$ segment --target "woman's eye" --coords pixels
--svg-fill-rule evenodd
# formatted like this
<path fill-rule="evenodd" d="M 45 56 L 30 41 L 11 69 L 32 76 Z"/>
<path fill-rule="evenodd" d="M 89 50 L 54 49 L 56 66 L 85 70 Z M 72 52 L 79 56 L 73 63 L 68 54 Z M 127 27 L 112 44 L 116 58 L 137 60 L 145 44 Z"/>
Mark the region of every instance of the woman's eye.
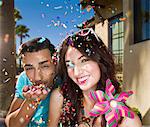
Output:
<path fill-rule="evenodd" d="M 67 69 L 69 66 L 69 64 L 66 64 Z"/>
<path fill-rule="evenodd" d="M 66 67 L 69 68 L 74 68 L 74 64 L 71 62 L 70 62 L 66 64 Z"/>
<path fill-rule="evenodd" d="M 86 59 L 82 59 L 81 62 L 82 63 L 89 61 L 89 59 L 85 58 Z"/>

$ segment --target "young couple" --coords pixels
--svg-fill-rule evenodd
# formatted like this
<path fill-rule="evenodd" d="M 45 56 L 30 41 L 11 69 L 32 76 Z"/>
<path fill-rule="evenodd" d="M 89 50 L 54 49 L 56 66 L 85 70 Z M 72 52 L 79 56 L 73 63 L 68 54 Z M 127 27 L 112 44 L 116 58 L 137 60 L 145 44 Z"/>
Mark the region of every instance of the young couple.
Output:
<path fill-rule="evenodd" d="M 100 38 L 96 35 L 92 28 L 88 29 L 84 29 L 78 32 L 71 36 L 68 36 L 63 42 L 60 48 L 58 55 L 58 61 L 56 66 L 55 62 L 56 59 L 53 55 L 55 51 L 54 47 L 47 38 L 37 38 L 21 45 L 20 51 L 20 55 L 22 58 L 24 68 L 24 72 L 20 76 L 17 82 L 15 96 L 5 120 L 7 126 L 10 127 L 39 127 L 59 127 L 108 127 L 142 127 L 141 123 L 137 115 L 128 107 L 124 103 L 126 99 L 130 96 L 131 92 L 123 92 L 122 94 L 118 82 L 115 77 L 115 68 L 113 59 L 111 54 Z M 61 83 L 55 88 L 57 80 L 56 74 L 61 80 Z"/>

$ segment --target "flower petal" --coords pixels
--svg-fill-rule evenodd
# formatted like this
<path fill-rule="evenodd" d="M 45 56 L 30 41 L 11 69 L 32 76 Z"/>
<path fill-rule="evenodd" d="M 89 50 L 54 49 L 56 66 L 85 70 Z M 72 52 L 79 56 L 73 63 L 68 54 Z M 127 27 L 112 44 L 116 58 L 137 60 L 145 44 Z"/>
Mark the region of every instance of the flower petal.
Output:
<path fill-rule="evenodd" d="M 107 79 L 106 84 L 105 94 L 105 98 L 108 100 L 110 100 L 114 99 L 113 93 L 114 94 L 115 93 L 115 89 L 110 80 L 111 79 Z"/>
<path fill-rule="evenodd" d="M 118 101 L 120 101 L 125 102 L 129 96 L 133 94 L 133 92 L 131 91 L 127 91 L 129 92 L 121 92 L 118 97 L 117 100 Z"/>
<path fill-rule="evenodd" d="M 100 90 L 96 90 L 98 91 L 91 91 L 89 97 L 96 102 L 100 102 L 104 101 L 104 92 Z"/>
<path fill-rule="evenodd" d="M 104 102 L 99 102 L 95 104 L 93 108 L 90 112 L 89 115 L 92 116 L 97 116 L 105 114 L 109 108 L 108 106 L 108 102 L 106 101 Z"/>
<path fill-rule="evenodd" d="M 109 79 L 107 79 L 106 82 L 106 93 L 110 92 L 110 93 L 114 94 L 115 93 L 115 89 L 113 85 L 112 84 L 111 80 Z"/>
<path fill-rule="evenodd" d="M 120 116 L 125 117 L 134 118 L 134 114 L 131 110 L 130 111 L 128 107 L 124 105 L 123 107 L 123 105 L 119 105 L 118 107 L 120 114 Z"/>
<path fill-rule="evenodd" d="M 117 127 L 118 123 L 118 121 L 115 116 L 114 112 L 110 111 L 112 112 L 110 112 L 107 114 L 105 114 L 105 118 L 107 122 L 109 127 Z"/>

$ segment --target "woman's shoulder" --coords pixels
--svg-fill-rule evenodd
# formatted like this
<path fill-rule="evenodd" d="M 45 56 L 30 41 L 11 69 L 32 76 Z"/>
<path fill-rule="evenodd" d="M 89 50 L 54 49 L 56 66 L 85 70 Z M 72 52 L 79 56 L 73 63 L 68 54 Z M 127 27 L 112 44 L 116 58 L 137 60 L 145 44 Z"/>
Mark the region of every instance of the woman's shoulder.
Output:
<path fill-rule="evenodd" d="M 130 126 L 138 127 L 142 127 L 142 124 L 140 119 L 138 115 L 134 112 L 133 111 L 134 117 L 135 118 L 127 118 L 129 117 L 124 118 L 121 124 L 122 125 L 118 127 L 132 127 Z"/>
<path fill-rule="evenodd" d="M 52 110 L 59 111 L 60 111 L 63 105 L 63 101 L 64 99 L 61 93 L 59 88 L 54 89 L 51 93 L 50 102 L 50 110 L 51 110 L 54 111 Z"/>
<path fill-rule="evenodd" d="M 55 89 L 51 92 L 51 98 L 59 99 L 63 100 L 63 96 L 61 91 L 59 87 Z"/>

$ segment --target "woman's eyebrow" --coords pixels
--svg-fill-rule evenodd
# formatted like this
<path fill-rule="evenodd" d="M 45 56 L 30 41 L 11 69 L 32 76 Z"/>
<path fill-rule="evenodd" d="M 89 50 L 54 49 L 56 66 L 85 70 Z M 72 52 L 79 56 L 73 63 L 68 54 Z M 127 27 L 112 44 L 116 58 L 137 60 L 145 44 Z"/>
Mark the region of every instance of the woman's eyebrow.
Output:
<path fill-rule="evenodd" d="M 86 56 L 82 55 L 78 58 L 79 60 L 84 57 Z"/>
<path fill-rule="evenodd" d="M 82 55 L 77 59 L 79 60 L 84 57 L 86 56 Z M 67 63 L 71 61 L 69 60 L 64 61 Z"/>
<path fill-rule="evenodd" d="M 64 61 L 67 63 L 71 61 L 69 60 Z"/>

